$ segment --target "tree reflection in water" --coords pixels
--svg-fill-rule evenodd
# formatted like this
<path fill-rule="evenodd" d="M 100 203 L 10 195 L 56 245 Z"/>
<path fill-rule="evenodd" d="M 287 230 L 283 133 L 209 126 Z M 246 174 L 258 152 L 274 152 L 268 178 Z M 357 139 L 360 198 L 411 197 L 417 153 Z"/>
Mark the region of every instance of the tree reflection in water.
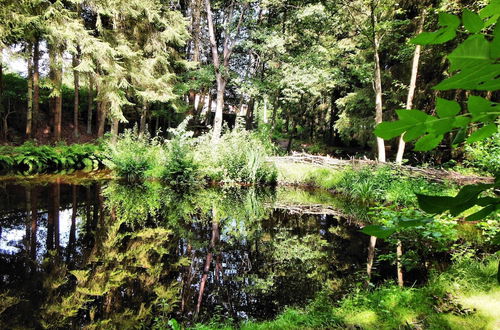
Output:
<path fill-rule="evenodd" d="M 188 324 L 218 318 L 238 320 L 271 318 L 287 305 L 303 305 L 327 284 L 341 289 L 349 284 L 349 276 L 355 276 L 364 266 L 366 242 L 354 226 L 340 225 L 342 221 L 329 215 L 291 214 L 284 209 L 276 210 L 271 206 L 292 196 L 306 196 L 308 204 L 312 199 L 323 200 L 324 196 L 316 197 L 314 193 L 282 188 L 275 190 L 248 188 L 216 188 L 176 191 L 157 182 L 132 185 L 117 182 L 93 183 L 85 186 L 56 183 L 45 185 L 5 185 L 0 206 L 1 249 L 0 324 L 1 328 L 24 327 L 68 328 L 125 328 L 166 324 L 171 317 Z"/>

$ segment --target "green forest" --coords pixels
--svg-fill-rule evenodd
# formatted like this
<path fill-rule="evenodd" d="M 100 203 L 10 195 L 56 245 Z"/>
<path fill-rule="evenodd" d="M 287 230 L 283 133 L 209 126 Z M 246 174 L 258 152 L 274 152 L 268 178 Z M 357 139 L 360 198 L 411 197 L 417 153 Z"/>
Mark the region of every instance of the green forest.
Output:
<path fill-rule="evenodd" d="M 500 0 L 0 0 L 0 329 L 500 329 Z"/>

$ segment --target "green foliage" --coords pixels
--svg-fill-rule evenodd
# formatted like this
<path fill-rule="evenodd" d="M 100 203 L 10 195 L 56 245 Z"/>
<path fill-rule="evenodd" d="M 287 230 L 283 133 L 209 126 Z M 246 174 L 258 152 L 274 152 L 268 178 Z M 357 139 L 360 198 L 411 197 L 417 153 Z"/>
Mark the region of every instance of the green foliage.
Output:
<path fill-rule="evenodd" d="M 75 144 L 71 145 L 59 144 L 55 146 L 47 146 L 49 145 L 37 146 L 31 142 L 27 142 L 18 147 L 12 147 L 4 146 L 0 147 L 0 172 L 16 172 L 26 174 L 43 173 L 58 172 L 74 170 L 90 170 L 99 168 L 102 164 L 104 157 L 101 146 L 90 144 Z"/>
<path fill-rule="evenodd" d="M 256 183 L 275 183 L 277 178 L 277 171 L 274 165 L 267 162 L 266 158 L 269 154 L 265 146 L 258 137 L 248 131 L 236 129 L 223 135 L 218 143 L 214 145 L 210 138 L 210 133 L 200 137 L 195 148 L 195 155 L 196 159 L 200 164 L 202 173 L 207 177 L 216 181 L 227 182 Z"/>
<path fill-rule="evenodd" d="M 436 115 L 431 116 L 420 110 L 397 110 L 399 121 L 381 123 L 376 127 L 375 134 L 385 139 L 391 139 L 404 133 L 404 141 L 409 142 L 420 138 L 415 145 L 415 151 L 426 151 L 436 148 L 442 141 L 446 133 L 458 129 L 459 133 L 453 144 L 456 145 L 464 141 L 466 136 L 466 130 L 471 124 L 483 126 L 466 138 L 468 143 L 484 140 L 497 132 L 496 122 L 499 116 L 498 104 L 478 96 L 470 95 L 467 102 L 467 112 L 459 116 L 462 107 L 457 102 L 438 98 L 436 105 Z M 489 40 L 486 33 L 482 34 L 483 22 L 479 16 L 465 9 L 462 20 L 467 30 L 473 34 L 460 44 L 448 56 L 450 64 L 450 71 L 456 73 L 433 88 L 439 90 L 462 89 L 485 91 L 494 91 L 500 88 L 499 78 L 500 70 L 500 64 L 497 64 L 500 56 L 500 22 L 497 23 L 493 33 L 493 40 Z M 440 22 L 447 27 L 436 32 L 426 32 L 415 38 L 414 43 L 424 44 L 443 43 L 455 38 L 455 31 L 461 22 L 457 16 L 442 13 L 440 17 Z M 490 14 L 483 14 L 483 19 L 490 18 Z M 437 37 L 442 33 L 447 34 L 446 38 Z"/>
<path fill-rule="evenodd" d="M 165 142 L 166 157 L 160 171 L 160 178 L 168 182 L 173 185 L 181 185 L 194 184 L 197 182 L 198 172 L 198 164 L 194 161 L 193 148 L 192 132 L 186 131 L 186 127 L 190 118 L 188 116 L 176 129 L 170 129 L 169 132 L 171 136 L 171 139 Z"/>
<path fill-rule="evenodd" d="M 109 157 L 104 163 L 119 176 L 125 178 L 130 181 L 142 180 L 151 176 L 155 167 L 159 165 L 159 160 L 163 156 L 164 152 L 160 144 L 159 138 L 151 138 L 146 134 L 141 136 L 132 130 L 127 130 L 121 135 L 120 135 L 116 142 L 112 141 L 108 141 L 106 148 L 106 153 Z"/>
<path fill-rule="evenodd" d="M 495 135 L 482 141 L 476 142 L 472 144 L 467 144 L 465 147 L 465 152 L 466 164 L 473 167 L 478 168 L 483 171 L 496 175 L 500 174 L 500 133 L 496 133 Z"/>
<path fill-rule="evenodd" d="M 452 145 L 456 145 L 465 141 L 469 143 L 481 141 L 490 137 L 498 132 L 497 124 L 499 116 L 498 104 L 478 96 L 470 95 L 467 101 L 467 112 L 460 116 L 461 107 L 457 102 L 438 98 L 436 105 L 436 116 L 431 116 L 419 110 L 397 110 L 399 121 L 382 123 L 377 126 L 375 133 L 386 140 L 404 134 L 403 138 L 407 142 L 420 138 L 415 145 L 415 149 L 424 151 L 434 149 L 441 143 L 445 134 L 457 128 L 459 130 Z M 477 15 L 467 10 L 463 12 L 462 21 L 466 29 L 473 34 L 460 44 L 448 57 L 450 64 L 450 70 L 454 75 L 434 87 L 438 90 L 465 89 L 483 91 L 497 91 L 500 87 L 499 81 L 500 65 L 498 61 L 500 54 L 500 15 L 495 11 L 499 5 L 498 1 L 494 0 Z M 466 220 L 477 221 L 496 214 L 500 208 L 500 199 L 484 193 L 499 188 L 500 180 L 497 176 L 495 184 L 477 184 L 463 187 L 455 197 L 418 195 L 418 201 L 421 208 L 428 213 L 437 214 L 448 212 L 452 216 L 456 216 L 477 206 L 482 207 L 468 215 Z M 443 43 L 453 38 L 460 22 L 458 17 L 448 14 L 440 16 L 440 24 L 446 27 L 434 33 L 424 33 L 417 37 L 415 42 L 422 44 Z M 483 125 L 465 140 L 467 129 L 471 123 Z M 487 32 L 481 33 L 483 28 L 496 23 L 491 39 Z M 381 235 L 386 237 L 381 228 L 377 228 Z M 439 38 L 440 33 L 448 35 L 444 38 Z M 376 228 L 371 228 L 372 233 L 378 233 Z"/>

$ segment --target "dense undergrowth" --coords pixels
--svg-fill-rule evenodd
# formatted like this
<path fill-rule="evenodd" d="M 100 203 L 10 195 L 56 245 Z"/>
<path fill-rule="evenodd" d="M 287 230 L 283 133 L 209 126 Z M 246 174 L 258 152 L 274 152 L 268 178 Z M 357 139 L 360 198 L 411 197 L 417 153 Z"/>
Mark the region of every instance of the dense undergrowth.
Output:
<path fill-rule="evenodd" d="M 500 288 L 496 279 L 496 274 L 499 256 L 491 256 L 482 262 L 469 255 L 457 257 L 451 268 L 444 272 L 432 274 L 430 280 L 425 286 L 400 288 L 390 281 L 374 289 L 357 288 L 338 302 L 332 298 L 327 288 L 303 309 L 287 308 L 274 320 L 263 322 L 250 321 L 237 326 L 241 329 L 359 329 L 400 329 L 404 328 L 433 329 L 495 329 L 500 321 L 498 311 L 500 307 Z M 197 325 L 195 329 L 232 329 L 236 328 L 231 322 L 218 320 L 204 325 Z"/>
<path fill-rule="evenodd" d="M 120 177 L 123 177 L 131 181 L 149 179 L 160 179 L 175 185 L 182 185 L 200 183 L 206 181 L 229 183 L 243 183 L 256 184 L 261 183 L 272 184 L 276 182 L 277 172 L 274 165 L 268 163 L 266 159 L 270 153 L 269 149 L 257 134 L 242 130 L 234 130 L 223 135 L 216 144 L 211 139 L 211 133 L 193 139 L 191 132 L 185 130 L 186 120 L 178 128 L 169 130 L 170 139 L 166 140 L 156 137 L 152 138 L 146 135 L 141 136 L 130 130 L 121 135 L 116 143 L 111 142 L 107 144 L 106 151 L 110 158 L 104 163 Z"/>
<path fill-rule="evenodd" d="M 71 145 L 59 144 L 55 146 L 44 145 L 38 146 L 30 142 L 17 147 L 7 146 L 0 146 L 0 173 L 4 174 L 10 172 L 27 174 L 42 173 L 49 173 L 76 170 L 90 170 L 99 168 L 102 164 L 104 157 L 101 146 L 92 144 L 75 144 Z"/>

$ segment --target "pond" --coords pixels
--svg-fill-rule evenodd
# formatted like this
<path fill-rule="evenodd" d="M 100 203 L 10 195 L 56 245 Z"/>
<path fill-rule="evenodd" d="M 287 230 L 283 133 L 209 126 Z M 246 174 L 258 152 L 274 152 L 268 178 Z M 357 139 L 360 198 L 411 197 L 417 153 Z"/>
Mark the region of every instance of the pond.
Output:
<path fill-rule="evenodd" d="M 260 189 L 254 187 L 238 188 L 215 187 L 176 191 L 157 182 L 134 184 L 108 180 L 68 180 L 62 176 L 44 182 L 22 181 L 7 181 L 0 184 L 0 327 L 5 328 L 79 328 L 87 326 L 112 328 L 149 327 L 172 318 L 187 325 L 218 319 L 239 321 L 271 319 L 287 306 L 305 306 L 325 284 L 342 294 L 362 276 L 366 267 L 366 254 L 369 238 L 359 232 L 359 223 L 341 213 L 347 202 L 326 192 L 283 187 Z"/>

